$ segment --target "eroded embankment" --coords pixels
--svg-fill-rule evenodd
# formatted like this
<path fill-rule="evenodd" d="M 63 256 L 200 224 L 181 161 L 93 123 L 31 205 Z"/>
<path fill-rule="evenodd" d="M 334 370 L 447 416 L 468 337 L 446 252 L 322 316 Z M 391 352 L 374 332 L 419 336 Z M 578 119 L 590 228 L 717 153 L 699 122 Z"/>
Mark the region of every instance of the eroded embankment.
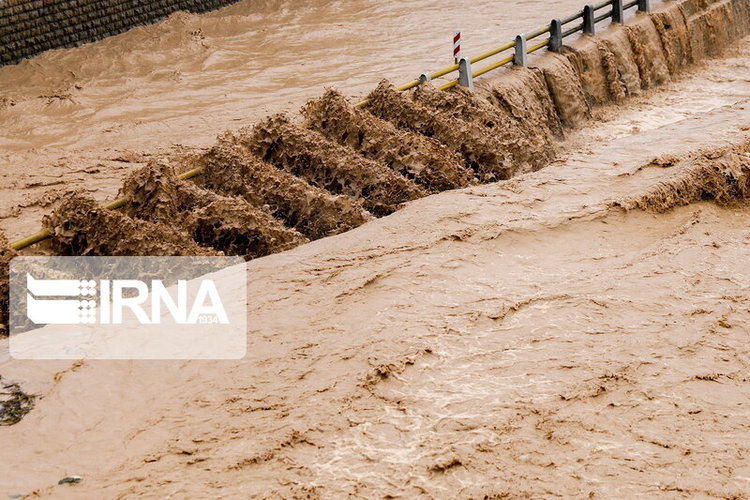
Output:
<path fill-rule="evenodd" d="M 238 255 L 254 258 L 291 248 L 302 243 L 346 231 L 398 209 L 405 202 L 440 191 L 507 179 L 546 166 L 554 156 L 556 141 L 564 137 L 564 128 L 583 126 L 594 106 L 616 103 L 676 77 L 687 65 L 720 52 L 730 41 L 748 32 L 750 0 L 683 0 L 652 14 L 640 14 L 627 26 L 613 28 L 596 38 L 586 36 L 560 53 L 540 58 L 535 68 L 513 68 L 492 79 L 480 81 L 474 93 L 460 87 L 444 93 L 427 84 L 405 94 L 384 80 L 368 97 L 364 109 L 355 109 L 342 95 L 330 90 L 303 108 L 300 122 L 278 114 L 236 133 L 223 135 L 209 152 L 179 161 L 179 169 L 201 167 L 205 170 L 197 183 L 177 180 L 177 166 L 154 162 L 129 176 L 121 192 L 128 200 L 120 211 L 106 210 L 82 194 L 65 200 L 43 221 L 52 236 L 39 250 L 62 255 Z"/>

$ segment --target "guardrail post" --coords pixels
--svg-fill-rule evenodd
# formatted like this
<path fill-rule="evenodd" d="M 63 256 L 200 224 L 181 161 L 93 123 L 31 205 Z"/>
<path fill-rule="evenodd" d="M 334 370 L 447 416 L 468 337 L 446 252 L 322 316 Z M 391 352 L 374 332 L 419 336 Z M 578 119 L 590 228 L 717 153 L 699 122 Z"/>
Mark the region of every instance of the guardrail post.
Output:
<path fill-rule="evenodd" d="M 560 19 L 553 19 L 550 24 L 550 44 L 549 49 L 555 52 L 560 52 L 563 44 L 562 31 L 562 23 Z"/>
<path fill-rule="evenodd" d="M 612 22 L 617 23 L 624 24 L 624 11 L 623 0 L 612 0 Z"/>
<path fill-rule="evenodd" d="M 459 60 L 459 71 L 458 84 L 467 88 L 472 89 L 474 88 L 473 77 L 472 73 L 471 64 L 469 58 L 464 57 Z"/>
<path fill-rule="evenodd" d="M 589 4 L 584 7 L 583 14 L 583 32 L 589 34 L 594 35 L 596 30 L 595 27 L 595 9 L 593 5 Z"/>
<path fill-rule="evenodd" d="M 650 12 L 650 1 L 648 0 L 638 0 L 638 11 L 645 12 Z"/>
<path fill-rule="evenodd" d="M 526 67 L 528 66 L 528 62 L 527 41 L 525 35 L 520 34 L 516 36 L 515 42 L 514 65 L 519 66 Z"/>

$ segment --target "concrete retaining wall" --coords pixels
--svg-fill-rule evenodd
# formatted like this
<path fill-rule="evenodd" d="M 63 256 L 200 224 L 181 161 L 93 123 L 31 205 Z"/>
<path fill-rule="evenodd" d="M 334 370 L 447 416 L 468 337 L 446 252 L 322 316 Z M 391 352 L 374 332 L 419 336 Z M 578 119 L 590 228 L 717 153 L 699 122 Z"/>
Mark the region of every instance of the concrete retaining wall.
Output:
<path fill-rule="evenodd" d="M 194 12 L 205 12 L 234 3 L 239 0 L 30 0 L 0 0 L 0 66 L 17 62 L 24 58 L 31 57 L 49 49 L 75 46 L 120 33 L 138 25 L 153 23 L 179 10 Z"/>

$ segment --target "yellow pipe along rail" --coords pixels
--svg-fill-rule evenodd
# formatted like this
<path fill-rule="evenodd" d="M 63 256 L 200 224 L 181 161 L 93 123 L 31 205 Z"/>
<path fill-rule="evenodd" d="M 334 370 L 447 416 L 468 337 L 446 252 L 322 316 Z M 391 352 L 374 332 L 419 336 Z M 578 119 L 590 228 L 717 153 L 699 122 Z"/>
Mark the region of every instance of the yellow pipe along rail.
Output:
<path fill-rule="evenodd" d="M 35 234 L 11 243 L 9 248 L 18 251 L 47 239 L 52 236 L 50 230 L 42 230 Z M 598 10 L 613 4 L 613 14 L 615 10 L 614 5 L 619 5 L 620 10 L 629 8 L 637 4 L 640 10 L 649 10 L 648 0 L 640 0 L 623 5 L 621 0 L 608 0 L 594 6 L 594 10 Z M 470 64 L 477 63 L 516 47 L 516 42 L 512 41 L 469 59 Z M 511 55 L 472 73 L 472 78 L 480 76 L 506 65 L 514 61 L 515 56 Z M 429 80 L 437 79 L 459 70 L 459 64 L 454 64 L 429 74 Z M 551 24 L 523 35 L 524 39 L 528 41 L 553 31 Z M 551 37 L 527 48 L 526 53 L 530 54 L 551 45 Z M 178 178 L 184 180 L 199 176 L 204 171 L 201 167 L 180 174 Z M 400 91 L 405 91 L 416 87 L 424 82 L 420 79 L 415 79 L 396 88 Z M 127 198 L 120 198 L 106 205 L 106 209 L 119 209 L 127 203 Z M 454 79 L 436 87 L 441 90 L 447 90 L 458 85 L 458 80 Z M 581 18 L 586 10 L 557 22 L 565 24 Z M 562 34 L 562 38 L 580 30 L 583 26 L 581 25 Z M 355 108 L 362 108 L 368 103 L 367 99 L 355 104 Z M 597 18 L 594 22 L 601 20 Z"/>
<path fill-rule="evenodd" d="M 10 248 L 17 251 L 21 250 L 51 237 L 51 231 L 43 230 L 30 236 L 11 243 Z M 510 42 L 469 59 L 471 63 L 476 63 L 516 47 L 515 42 Z M 472 73 L 474 78 L 499 68 L 513 61 L 513 56 L 509 56 L 495 63 Z M 455 64 L 434 72 L 430 74 L 431 79 L 436 79 L 449 74 L 458 70 L 459 66 Z M 201 175 L 203 168 L 196 168 L 178 176 L 178 178 L 185 180 Z M 120 198 L 105 206 L 106 209 L 119 209 L 127 203 L 127 198 Z M 422 83 L 420 80 L 414 80 L 396 88 L 400 91 L 405 91 L 416 87 Z M 439 86 L 438 90 L 447 90 L 458 85 L 458 80 L 452 80 Z M 550 40 L 545 41 L 533 46 L 528 49 L 528 53 L 534 52 L 548 45 Z M 532 38 L 549 32 L 549 26 L 531 33 L 527 38 Z M 355 107 L 360 108 L 367 104 L 367 99 L 356 104 Z"/>
<path fill-rule="evenodd" d="M 10 248 L 18 251 L 45 240 L 52 236 L 50 230 L 42 230 L 35 234 L 11 243 Z M 493 56 L 514 48 L 517 44 L 513 41 L 469 59 L 472 64 L 482 61 Z M 513 61 L 513 56 L 509 56 L 495 63 L 473 73 L 473 77 L 477 77 L 499 68 Z M 429 78 L 436 79 L 445 76 L 459 69 L 459 65 L 455 64 L 431 73 Z M 201 167 L 179 174 L 178 178 L 185 180 L 201 175 L 203 170 Z M 114 210 L 123 207 L 127 202 L 127 198 L 120 198 L 104 206 L 105 208 Z M 423 82 L 417 79 L 397 87 L 398 91 L 405 91 L 416 87 Z M 537 37 L 550 31 L 550 26 L 535 31 L 527 35 L 527 39 Z M 458 80 L 452 80 L 436 88 L 440 90 L 447 90 L 458 85 Z M 528 53 L 534 52 L 550 44 L 548 39 L 529 48 Z M 367 103 L 367 99 L 355 104 L 355 108 L 363 108 Z"/>
<path fill-rule="evenodd" d="M 45 240 L 52 236 L 51 232 L 48 230 L 42 230 L 32 235 L 16 241 L 10 244 L 10 248 L 13 250 L 18 251 Z M 201 175 L 204 169 L 199 167 L 183 173 L 178 176 L 179 179 L 186 180 Z M 127 203 L 127 198 L 120 198 L 108 204 L 103 208 L 114 210 L 121 208 Z"/>

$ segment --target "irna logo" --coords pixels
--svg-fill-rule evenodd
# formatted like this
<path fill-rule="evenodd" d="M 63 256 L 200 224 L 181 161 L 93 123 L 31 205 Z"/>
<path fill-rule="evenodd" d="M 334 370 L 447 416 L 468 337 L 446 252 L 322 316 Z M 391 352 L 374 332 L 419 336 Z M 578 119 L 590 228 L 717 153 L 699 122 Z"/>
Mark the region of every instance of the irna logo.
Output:
<path fill-rule="evenodd" d="M 31 273 L 26 273 L 26 311 L 28 319 L 39 325 L 103 324 L 122 324 L 124 318 L 128 320 L 134 318 L 142 325 L 159 325 L 164 317 L 171 317 L 174 323 L 185 325 L 212 324 L 229 324 L 229 320 L 215 283 L 210 279 L 200 280 L 196 292 L 189 294 L 187 281 L 179 280 L 170 290 L 161 279 L 148 281 L 119 279 L 83 280 L 51 280 L 35 279 Z"/>
<path fill-rule="evenodd" d="M 142 257 L 120 256 L 15 256 L 9 265 L 9 353 L 16 359 L 141 359 L 145 360 L 178 359 L 242 359 L 247 353 L 248 313 L 247 287 L 248 271 L 244 258 L 219 256 L 150 256 Z"/>

